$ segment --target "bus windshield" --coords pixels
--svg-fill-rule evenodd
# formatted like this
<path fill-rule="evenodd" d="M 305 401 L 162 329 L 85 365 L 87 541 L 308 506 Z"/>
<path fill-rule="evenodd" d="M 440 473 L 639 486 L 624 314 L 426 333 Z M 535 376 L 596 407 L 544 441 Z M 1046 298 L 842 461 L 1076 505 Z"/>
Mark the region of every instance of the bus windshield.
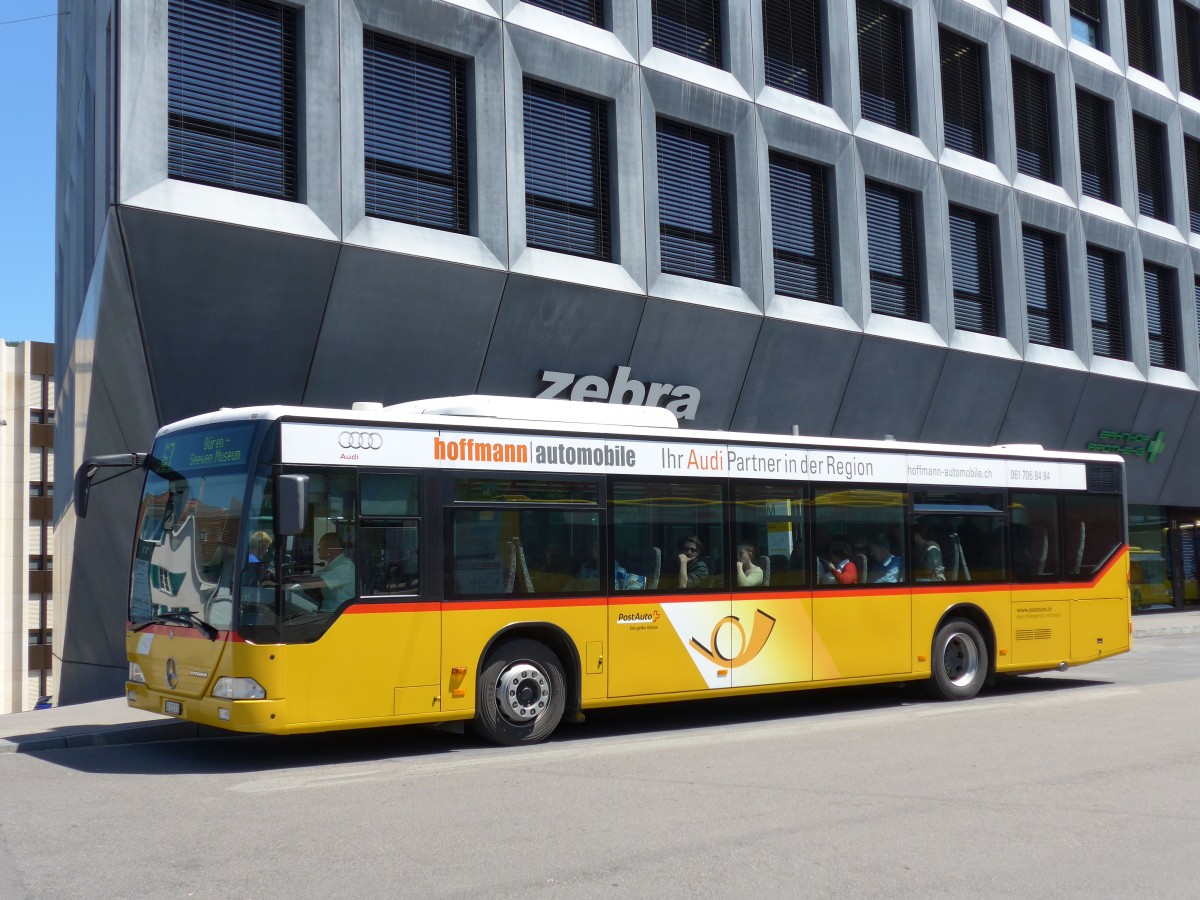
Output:
<path fill-rule="evenodd" d="M 251 463 L 251 446 L 258 426 L 252 422 L 208 426 L 159 436 L 147 465 L 148 470 L 137 521 L 128 618 L 135 628 L 159 620 L 189 622 L 206 631 L 229 628 L 232 620 L 232 592 L 242 511 Z"/>

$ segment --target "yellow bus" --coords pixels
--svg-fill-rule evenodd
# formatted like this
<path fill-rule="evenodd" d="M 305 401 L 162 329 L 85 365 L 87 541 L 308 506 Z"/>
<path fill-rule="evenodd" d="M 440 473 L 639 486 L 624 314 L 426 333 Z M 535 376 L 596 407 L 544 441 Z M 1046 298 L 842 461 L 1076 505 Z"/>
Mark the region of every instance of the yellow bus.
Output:
<path fill-rule="evenodd" d="M 936 698 L 970 699 L 997 675 L 1066 668 L 1128 651 L 1131 629 L 1124 469 L 1119 456 L 1050 452 L 1032 446 L 968 447 L 681 430 L 667 410 L 603 404 L 471 396 L 341 410 L 278 407 L 226 410 L 163 427 L 149 452 L 90 458 L 76 475 L 77 515 L 86 515 L 90 478 L 102 468 L 126 465 L 146 470 L 133 546 L 127 631 L 129 705 L 240 732 L 293 733 L 401 724 L 469 721 L 486 739 L 505 744 L 533 743 L 592 708 L 868 683 L 921 681 Z"/>

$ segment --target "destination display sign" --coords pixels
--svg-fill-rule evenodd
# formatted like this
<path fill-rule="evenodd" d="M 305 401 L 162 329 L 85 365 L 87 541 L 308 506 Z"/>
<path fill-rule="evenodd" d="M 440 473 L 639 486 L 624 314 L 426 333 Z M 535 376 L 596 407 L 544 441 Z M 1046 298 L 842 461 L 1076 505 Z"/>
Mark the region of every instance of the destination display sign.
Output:
<path fill-rule="evenodd" d="M 251 443 L 256 429 L 254 423 L 226 425 L 180 432 L 166 435 L 159 440 L 154 448 L 152 470 L 188 473 L 229 466 L 246 466 L 249 460 Z"/>
<path fill-rule="evenodd" d="M 1085 466 L 1081 463 L 845 450 L 824 450 L 777 446 L 606 439 L 569 435 L 464 432 L 296 423 L 282 424 L 283 462 L 295 464 L 376 466 L 617 475 L 624 474 L 691 477 L 720 477 L 879 484 L 911 484 L 1058 489 L 1085 489 Z"/>

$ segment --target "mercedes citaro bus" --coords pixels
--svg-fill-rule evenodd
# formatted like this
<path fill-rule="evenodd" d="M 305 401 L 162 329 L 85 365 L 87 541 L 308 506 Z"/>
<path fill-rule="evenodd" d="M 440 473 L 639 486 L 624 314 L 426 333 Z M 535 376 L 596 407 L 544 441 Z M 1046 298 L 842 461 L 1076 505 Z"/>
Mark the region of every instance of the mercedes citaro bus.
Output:
<path fill-rule="evenodd" d="M 278 407 L 223 410 L 162 427 L 149 452 L 90 458 L 75 478 L 77 514 L 85 516 L 91 477 L 102 468 L 128 466 L 146 473 L 133 538 L 127 629 L 129 705 L 241 732 L 290 733 L 414 723 L 470 722 L 487 739 L 506 744 L 535 743 L 591 708 L 868 683 L 922 682 L 936 698 L 968 699 L 997 675 L 1066 668 L 1128 651 L 1131 628 L 1124 469 L 1118 456 L 1050 452 L 1034 446 L 973 447 L 680 430 L 667 410 L 595 403 L 468 396 L 344 410 Z"/>

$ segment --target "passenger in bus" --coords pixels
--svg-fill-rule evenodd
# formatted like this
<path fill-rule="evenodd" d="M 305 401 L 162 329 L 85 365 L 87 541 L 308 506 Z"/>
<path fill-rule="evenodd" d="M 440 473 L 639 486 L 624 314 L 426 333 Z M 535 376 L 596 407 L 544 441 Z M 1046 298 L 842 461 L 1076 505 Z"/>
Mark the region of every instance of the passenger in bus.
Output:
<path fill-rule="evenodd" d="M 248 553 L 247 564 L 243 573 L 243 586 L 258 586 L 270 577 L 274 562 L 272 551 L 272 536 L 266 532 L 260 530 L 252 533 L 248 541 Z"/>
<path fill-rule="evenodd" d="M 704 546 L 698 535 L 689 535 L 680 542 L 678 588 L 683 589 L 702 587 L 708 587 L 709 571 L 707 563 L 702 559 Z"/>
<path fill-rule="evenodd" d="M 930 523 L 924 522 L 917 525 L 914 530 L 913 539 L 915 549 L 914 558 L 914 568 L 915 580 L 921 582 L 945 582 L 946 578 L 941 548 L 934 538 L 934 528 Z"/>
<path fill-rule="evenodd" d="M 852 549 L 850 543 L 845 536 L 837 536 L 830 540 L 828 555 L 825 559 L 819 559 L 819 569 L 824 566 L 823 573 L 820 578 L 822 583 L 831 584 L 858 584 L 859 576 L 857 566 L 850 560 Z"/>
<path fill-rule="evenodd" d="M 870 564 L 868 570 L 868 581 L 875 583 L 899 583 L 903 580 L 902 559 L 892 554 L 890 541 L 885 534 L 879 533 L 874 536 L 869 543 Z"/>
<path fill-rule="evenodd" d="M 561 592 L 572 578 L 572 567 L 570 562 L 563 553 L 561 543 L 551 542 L 545 546 L 540 564 L 533 574 L 534 587 L 537 591 L 543 593 L 554 593 Z"/>
<path fill-rule="evenodd" d="M 325 564 L 318 574 L 294 579 L 295 583 L 317 602 L 318 610 L 331 611 L 355 595 L 355 567 L 353 561 L 345 555 L 343 542 L 335 532 L 329 532 L 321 537 L 318 544 L 318 556 Z"/>
<path fill-rule="evenodd" d="M 598 579 L 600 574 L 599 549 L 598 539 L 590 542 L 587 559 L 582 560 L 575 574 L 576 579 Z"/>
<path fill-rule="evenodd" d="M 753 544 L 743 543 L 737 546 L 736 570 L 737 583 L 739 587 L 756 587 L 762 584 L 764 576 L 762 568 L 757 565 L 755 561 L 757 557 L 756 549 Z"/>

